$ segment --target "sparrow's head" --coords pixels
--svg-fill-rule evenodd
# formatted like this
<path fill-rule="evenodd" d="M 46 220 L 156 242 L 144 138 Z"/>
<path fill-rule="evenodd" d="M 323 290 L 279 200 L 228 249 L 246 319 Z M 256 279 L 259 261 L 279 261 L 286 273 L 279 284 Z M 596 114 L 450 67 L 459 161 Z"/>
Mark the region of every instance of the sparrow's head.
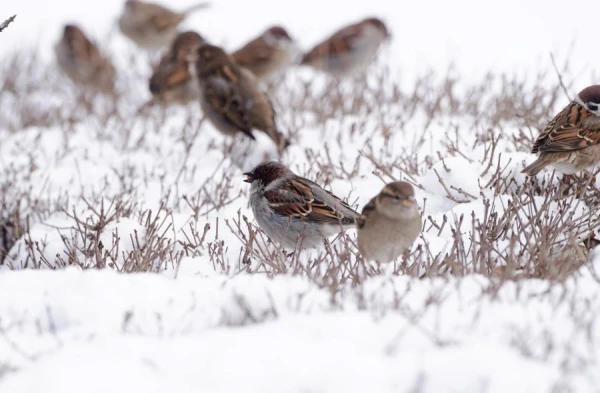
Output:
<path fill-rule="evenodd" d="M 366 26 L 370 26 L 380 31 L 386 38 L 390 38 L 391 36 L 389 31 L 387 27 L 383 21 L 381 19 L 373 17 L 371 17 L 364 20 L 363 20 L 362 24 Z"/>
<path fill-rule="evenodd" d="M 593 85 L 588 87 L 587 87 L 580 92 L 575 99 L 578 103 L 584 106 L 587 110 L 591 112 L 595 115 L 600 117 L 600 85 Z"/>
<path fill-rule="evenodd" d="M 126 0 L 124 6 L 126 10 L 133 10 L 137 8 L 141 4 L 139 0 Z"/>
<path fill-rule="evenodd" d="M 196 61 L 197 50 L 205 41 L 198 33 L 191 31 L 187 31 L 179 34 L 175 39 L 171 47 L 171 52 L 175 59 L 180 60 Z"/>
<path fill-rule="evenodd" d="M 265 37 L 267 37 L 276 41 L 293 41 L 289 34 L 288 33 L 283 27 L 279 26 L 274 26 L 270 28 L 264 33 Z"/>
<path fill-rule="evenodd" d="M 400 181 L 387 184 L 378 195 L 376 198 L 376 209 L 386 216 L 393 219 L 402 219 L 411 218 L 419 214 L 417 204 L 415 199 L 413 186 L 409 183 Z"/>
<path fill-rule="evenodd" d="M 68 24 L 64 26 L 63 36 L 66 38 L 70 40 L 77 37 L 84 36 L 83 32 L 80 28 L 75 25 L 69 24 Z"/>
<path fill-rule="evenodd" d="M 211 45 L 206 43 L 202 43 L 197 49 L 196 66 L 197 73 L 200 75 L 213 70 L 214 68 L 231 63 L 229 57 L 225 51 L 221 48 L 217 46 Z M 232 72 L 231 70 L 228 71 Z"/>
<path fill-rule="evenodd" d="M 279 162 L 275 161 L 268 161 L 260 164 L 251 171 L 243 174 L 247 178 L 243 181 L 253 184 L 258 181 L 260 186 L 265 187 L 274 181 L 278 179 L 292 174 L 292 172 L 284 165 Z"/>

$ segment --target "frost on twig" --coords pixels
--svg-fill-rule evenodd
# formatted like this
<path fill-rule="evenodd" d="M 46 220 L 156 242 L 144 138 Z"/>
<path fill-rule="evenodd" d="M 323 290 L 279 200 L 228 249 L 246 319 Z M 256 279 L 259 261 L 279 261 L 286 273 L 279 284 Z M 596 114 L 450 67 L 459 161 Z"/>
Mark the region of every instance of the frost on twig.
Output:
<path fill-rule="evenodd" d="M 16 16 L 15 14 L 7 19 L 1 24 L 0 25 L 0 32 L 1 32 L 5 29 L 15 20 Z"/>

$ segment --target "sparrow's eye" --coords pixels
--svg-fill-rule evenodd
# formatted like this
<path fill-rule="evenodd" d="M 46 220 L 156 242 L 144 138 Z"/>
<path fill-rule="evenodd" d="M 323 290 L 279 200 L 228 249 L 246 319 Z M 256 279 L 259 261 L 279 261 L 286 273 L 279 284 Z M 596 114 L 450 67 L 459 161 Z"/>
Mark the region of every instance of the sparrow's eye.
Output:
<path fill-rule="evenodd" d="M 594 111 L 598 110 L 598 105 L 594 103 L 589 102 L 587 105 L 587 106 L 590 111 Z"/>

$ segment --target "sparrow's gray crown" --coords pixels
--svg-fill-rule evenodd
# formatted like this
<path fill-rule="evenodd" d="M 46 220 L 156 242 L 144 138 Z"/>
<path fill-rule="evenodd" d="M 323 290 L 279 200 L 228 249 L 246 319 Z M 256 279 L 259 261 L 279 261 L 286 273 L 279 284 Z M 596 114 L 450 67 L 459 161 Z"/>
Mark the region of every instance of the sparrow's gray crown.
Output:
<path fill-rule="evenodd" d="M 266 186 L 275 180 L 289 173 L 290 173 L 289 169 L 284 165 L 276 161 L 268 161 L 270 162 L 261 163 L 251 171 L 243 174 L 247 177 L 244 181 L 250 183 L 254 182 L 255 180 L 259 180 L 265 186 Z"/>
<path fill-rule="evenodd" d="M 600 85 L 593 85 L 588 87 L 587 87 L 581 91 L 578 95 L 578 97 L 582 104 L 590 111 L 596 114 L 599 110 L 600 106 Z"/>
<path fill-rule="evenodd" d="M 381 31 L 387 36 L 391 35 L 390 34 L 384 22 L 380 19 L 375 17 L 365 19 L 362 23 L 365 24 L 369 24 L 375 27 Z"/>
<path fill-rule="evenodd" d="M 271 34 L 273 37 L 278 38 L 278 39 L 283 38 L 287 39 L 291 41 L 291 38 L 288 33 L 283 27 L 279 26 L 273 26 L 267 30 L 267 33 Z"/>

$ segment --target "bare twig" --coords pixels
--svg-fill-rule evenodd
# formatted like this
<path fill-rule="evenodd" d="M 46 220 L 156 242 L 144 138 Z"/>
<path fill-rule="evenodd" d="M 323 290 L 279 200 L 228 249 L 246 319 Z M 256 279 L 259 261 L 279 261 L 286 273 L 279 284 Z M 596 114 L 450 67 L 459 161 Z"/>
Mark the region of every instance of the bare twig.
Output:
<path fill-rule="evenodd" d="M 0 32 L 1 32 L 5 29 L 15 20 L 16 16 L 17 15 L 14 15 L 10 17 L 1 24 L 0 25 Z"/>

